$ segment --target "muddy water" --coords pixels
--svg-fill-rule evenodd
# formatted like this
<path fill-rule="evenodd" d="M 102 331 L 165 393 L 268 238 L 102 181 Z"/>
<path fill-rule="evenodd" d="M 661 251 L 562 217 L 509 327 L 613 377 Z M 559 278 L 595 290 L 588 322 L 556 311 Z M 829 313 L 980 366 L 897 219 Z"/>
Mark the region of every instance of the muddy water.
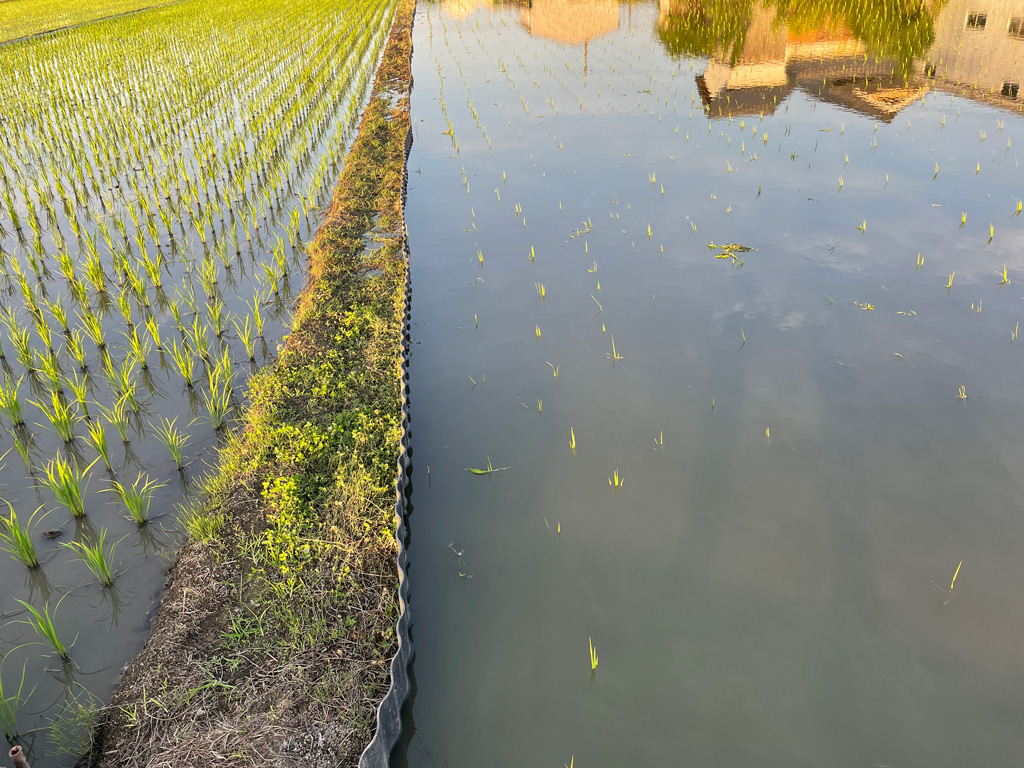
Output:
<path fill-rule="evenodd" d="M 1020 2 L 970 8 L 953 0 L 911 11 L 867 3 L 852 17 L 824 2 L 810 8 L 721 2 L 705 5 L 534 1 L 531 7 L 465 3 L 421 4 L 414 29 L 414 131 L 407 212 L 414 292 L 411 378 L 415 491 L 410 522 L 414 691 L 395 765 L 765 765 L 1014 765 L 1022 748 L 1024 591 L 1022 491 L 1024 341 L 1015 338 L 1024 310 L 1024 176 L 1019 167 L 1024 128 L 1016 84 L 1024 68 Z"/>

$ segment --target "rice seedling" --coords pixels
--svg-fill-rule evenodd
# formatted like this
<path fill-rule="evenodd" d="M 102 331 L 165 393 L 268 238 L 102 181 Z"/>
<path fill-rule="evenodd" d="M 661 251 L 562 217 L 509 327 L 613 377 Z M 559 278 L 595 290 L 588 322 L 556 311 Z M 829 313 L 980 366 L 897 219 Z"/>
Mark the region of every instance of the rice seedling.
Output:
<path fill-rule="evenodd" d="M 230 373 L 226 367 L 219 363 L 211 369 L 207 390 L 201 396 L 211 425 L 215 430 L 219 430 L 223 427 L 231 409 L 231 400 L 233 393 L 233 386 Z"/>
<path fill-rule="evenodd" d="M 570 426 L 570 439 L 569 444 L 571 449 L 572 455 L 575 455 L 576 445 L 576 441 L 573 428 Z"/>
<path fill-rule="evenodd" d="M 589 637 L 589 655 L 592 672 L 597 670 L 598 665 L 598 655 L 596 649 L 593 644 L 592 637 Z"/>
<path fill-rule="evenodd" d="M 465 467 L 466 471 L 476 475 L 485 475 L 510 469 L 507 467 L 493 467 L 488 455 L 487 460 L 487 468 L 484 469 Z"/>
<path fill-rule="evenodd" d="M 12 743 L 19 736 L 18 717 L 20 709 L 25 700 L 23 696 L 27 664 L 23 664 L 22 673 L 16 689 L 9 689 L 4 687 L 2 676 L 2 661 L 0 661 L 0 729 L 7 741 Z M 6 661 L 6 656 L 2 659 Z"/>
<path fill-rule="evenodd" d="M 192 327 L 187 331 L 188 339 L 192 349 L 199 359 L 208 363 L 210 359 L 209 343 L 206 336 L 205 330 L 205 326 L 200 324 L 198 316 L 193 319 Z"/>
<path fill-rule="evenodd" d="M 35 518 L 42 508 L 37 508 L 32 514 L 24 525 L 20 524 L 13 506 L 8 501 L 4 500 L 9 512 L 7 518 L 0 518 L 0 547 L 19 560 L 28 568 L 38 568 L 39 564 L 31 529 Z"/>
<path fill-rule="evenodd" d="M 35 361 L 35 366 L 38 373 L 41 374 L 42 382 L 50 393 L 57 394 L 61 392 L 61 386 L 63 378 L 63 374 L 55 354 L 51 352 L 42 354 L 34 349 L 33 354 Z"/>
<path fill-rule="evenodd" d="M 963 561 L 961 560 L 958 565 L 950 584 L 949 591 L 952 592 L 954 588 L 956 579 L 957 579 L 960 570 L 962 566 Z"/>
<path fill-rule="evenodd" d="M 84 471 L 79 471 L 78 467 L 69 464 L 62 456 L 58 455 L 44 465 L 40 479 L 41 486 L 50 490 L 54 495 L 57 501 L 67 508 L 74 518 L 80 518 L 86 515 L 82 481 L 94 464 L 96 460 L 89 464 Z"/>
<path fill-rule="evenodd" d="M 72 376 L 64 376 L 64 383 L 74 396 L 81 411 L 87 421 L 91 421 L 91 416 L 88 409 L 88 378 L 79 378 L 77 373 Z"/>
<path fill-rule="evenodd" d="M 177 301 L 171 301 L 169 307 L 170 311 L 175 321 L 177 329 L 183 334 L 185 331 L 181 316 L 180 308 Z"/>
<path fill-rule="evenodd" d="M 130 440 L 128 434 L 129 425 L 128 414 L 128 408 L 124 398 L 119 398 L 110 409 L 98 403 L 96 403 L 106 421 L 115 428 L 123 443 L 128 443 Z"/>
<path fill-rule="evenodd" d="M 246 314 L 244 325 L 239 325 L 238 320 L 234 318 L 232 321 L 245 348 L 249 360 L 255 361 L 255 337 L 253 329 L 250 322 L 250 316 Z"/>
<path fill-rule="evenodd" d="M 0 409 L 12 424 L 14 426 L 24 426 L 26 422 L 22 408 L 19 393 L 19 389 L 23 376 L 13 383 L 5 372 L 3 382 L 0 386 Z"/>
<path fill-rule="evenodd" d="M 87 367 L 87 356 L 83 340 L 83 335 L 79 329 L 75 328 L 69 335 L 67 341 L 67 348 L 75 362 L 77 363 L 80 370 L 84 371 Z"/>
<path fill-rule="evenodd" d="M 16 354 L 17 359 L 27 372 L 32 372 L 36 370 L 35 361 L 31 344 L 30 335 L 28 329 L 17 325 L 12 326 L 14 327 L 9 327 L 9 335 Z"/>
<path fill-rule="evenodd" d="M 54 319 L 65 334 L 70 334 L 67 311 L 62 304 L 59 295 L 56 300 L 52 302 L 45 299 L 43 300 Z"/>
<path fill-rule="evenodd" d="M 137 364 L 140 368 L 144 370 L 148 369 L 148 355 L 151 350 L 149 339 L 142 339 L 139 335 L 137 328 L 132 327 L 128 332 L 123 332 L 128 342 L 127 353 L 128 360 L 126 362 L 130 361 L 133 367 Z"/>
<path fill-rule="evenodd" d="M 265 281 L 269 288 L 270 292 L 276 296 L 280 296 L 281 282 L 281 277 L 273 265 L 263 263 L 260 266 L 263 271 Z"/>
<path fill-rule="evenodd" d="M 610 353 L 606 353 L 607 358 L 613 361 L 613 364 L 618 361 L 624 359 L 617 351 L 614 339 L 614 335 L 611 338 L 612 347 L 612 351 Z"/>
<path fill-rule="evenodd" d="M 181 470 L 183 466 L 183 452 L 188 442 L 188 436 L 179 431 L 175 426 L 177 418 L 171 419 L 164 418 L 156 425 L 149 424 L 159 441 L 170 453 L 175 462 L 177 470 Z"/>
<path fill-rule="evenodd" d="M 191 390 L 194 385 L 194 377 L 195 363 L 189 352 L 187 345 L 183 342 L 182 347 L 179 348 L 176 341 L 172 341 L 171 349 L 169 350 L 171 359 L 177 369 L 183 380 L 185 385 Z"/>
<path fill-rule="evenodd" d="M 609 484 L 613 489 L 616 494 L 621 487 L 622 487 L 624 480 L 619 474 L 619 470 L 616 468 L 614 471 L 613 476 L 608 479 Z"/>
<path fill-rule="evenodd" d="M 150 480 L 145 474 L 140 472 L 135 482 L 129 487 L 117 481 L 113 481 L 111 490 L 115 492 L 122 503 L 128 511 L 131 519 L 138 525 L 145 525 L 149 519 L 149 511 L 155 491 L 166 484 Z"/>
<path fill-rule="evenodd" d="M 535 288 L 540 299 L 544 301 L 546 297 L 546 291 L 545 287 L 541 282 L 535 283 Z"/>
<path fill-rule="evenodd" d="M 35 323 L 37 335 L 41 343 L 42 349 L 52 353 L 53 349 L 53 343 L 52 334 L 49 326 L 43 319 Z"/>
<path fill-rule="evenodd" d="M 85 439 L 87 443 L 99 456 L 103 461 L 105 467 L 108 471 L 112 469 L 109 454 L 109 448 L 107 443 L 105 431 L 102 421 L 98 419 L 88 421 Z"/>
<path fill-rule="evenodd" d="M 100 322 L 92 312 L 86 310 L 83 315 L 81 312 L 78 316 L 86 335 L 98 349 L 105 349 L 106 345 L 106 341 L 102 326 Z"/>
<path fill-rule="evenodd" d="M 264 320 L 260 312 L 260 308 L 262 300 L 260 296 L 254 296 L 251 304 L 246 305 L 250 311 L 253 321 L 256 333 L 259 338 L 264 338 Z"/>
<path fill-rule="evenodd" d="M 955 269 L 949 276 L 946 288 L 947 290 L 947 295 L 949 295 L 954 280 L 955 274 Z"/>
<path fill-rule="evenodd" d="M 964 385 L 961 385 L 958 390 L 957 395 L 958 400 L 967 400 L 967 395 L 966 390 Z"/>
<path fill-rule="evenodd" d="M 69 661 L 69 654 L 67 648 L 60 639 L 54 624 L 54 619 L 60 605 L 70 592 L 59 599 L 51 614 L 49 603 L 44 604 L 42 612 L 23 600 L 15 599 L 28 613 L 28 618 L 17 621 L 28 625 L 41 640 L 52 648 L 63 661 Z"/>
<path fill-rule="evenodd" d="M 130 356 L 118 365 L 111 365 L 106 372 L 111 391 L 118 400 L 124 402 L 133 412 L 138 413 L 140 405 L 137 395 L 138 391 L 138 380 L 134 374 L 136 365 L 136 359 Z"/>
<path fill-rule="evenodd" d="M 212 327 L 217 338 L 221 337 L 229 319 L 224 302 L 219 299 L 215 299 L 207 303 L 208 312 Z"/>
<path fill-rule="evenodd" d="M 73 442 L 75 436 L 74 431 L 75 426 L 79 420 L 76 409 L 72 404 L 65 400 L 62 393 L 58 394 L 58 391 L 51 391 L 49 403 L 32 400 L 29 401 L 43 412 L 49 422 L 49 428 L 37 423 L 37 425 L 52 430 L 67 443 Z"/>
<path fill-rule="evenodd" d="M 126 326 L 130 329 L 134 327 L 134 319 L 132 311 L 132 306 L 131 299 L 126 290 L 121 290 L 116 297 L 116 303 L 124 321 Z"/>
<path fill-rule="evenodd" d="M 115 576 L 112 565 L 115 550 L 118 542 L 112 543 L 109 547 L 105 547 L 107 528 L 101 528 L 97 536 L 96 542 L 91 544 L 83 541 L 72 541 L 63 543 L 62 546 L 74 552 L 96 578 L 102 586 L 106 587 L 112 585 Z"/>

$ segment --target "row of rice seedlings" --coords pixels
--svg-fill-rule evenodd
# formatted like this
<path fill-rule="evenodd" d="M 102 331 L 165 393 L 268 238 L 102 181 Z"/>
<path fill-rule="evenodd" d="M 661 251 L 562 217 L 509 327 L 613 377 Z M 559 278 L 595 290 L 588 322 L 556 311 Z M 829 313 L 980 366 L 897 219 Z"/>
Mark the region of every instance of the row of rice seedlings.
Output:
<path fill-rule="evenodd" d="M 6 9 L 0 10 L 0 41 L 8 41 L 67 27 L 136 10 L 149 4 L 149 0 L 84 0 L 73 5 L 61 3 L 36 3 L 31 14 L 19 9 L 10 10 Z"/>
<path fill-rule="evenodd" d="M 40 201 L 44 206 L 48 206 L 50 197 L 49 197 L 52 192 L 49 188 L 49 186 L 44 184 L 40 187 L 37 187 L 37 191 L 40 196 Z M 178 175 L 183 168 L 180 163 L 178 164 L 168 164 L 167 169 Z M 141 197 L 137 199 L 142 209 L 147 209 L 150 207 L 145 202 L 145 197 Z M 109 230 L 104 230 L 105 238 L 108 244 L 108 246 L 111 245 L 111 240 L 109 234 Z M 260 148 L 266 146 L 266 142 L 254 143 L 254 148 Z M 75 226 L 76 232 L 81 231 L 77 223 L 77 218 L 73 218 L 72 222 Z M 65 209 L 71 209 L 73 205 L 71 201 L 66 199 Z M 95 245 L 94 241 L 90 241 L 90 251 L 95 253 Z M 212 202 L 212 204 L 216 209 L 220 204 L 215 197 Z M 280 198 L 280 192 L 279 190 L 273 194 L 276 200 Z M 63 189 L 59 177 L 56 181 L 59 189 Z M 131 186 L 138 193 L 138 185 L 133 183 Z M 120 229 L 124 230 L 123 222 L 119 221 Z M 166 223 L 169 219 L 165 214 L 162 217 Z M 204 178 L 201 182 L 206 189 L 205 180 Z M 288 230 L 294 230 L 294 226 L 289 226 Z M 228 207 L 230 208 L 230 197 L 227 202 Z M 173 231 L 172 233 L 168 227 L 170 236 L 173 236 Z M 82 191 L 87 195 L 88 193 L 87 189 Z M 230 175 L 231 168 L 227 168 L 229 175 Z M 132 207 L 130 210 L 134 212 L 136 208 Z M 211 218 L 208 214 L 205 218 L 210 219 Z M 147 211 L 147 214 L 151 215 L 151 211 Z M 209 200 L 208 190 L 207 192 L 207 199 Z M 76 200 L 75 204 L 82 201 Z M 87 238 L 91 237 L 87 232 Z M 10 196 L 10 191 L 7 192 L 8 196 Z M 150 226 L 151 233 L 152 235 L 152 227 Z M 46 200 L 41 199 L 45 196 Z M 102 226 L 101 224 L 101 229 L 105 229 Z M 180 211 L 179 213 L 179 219 L 180 217 Z M 137 224 L 137 229 L 139 228 Z"/>

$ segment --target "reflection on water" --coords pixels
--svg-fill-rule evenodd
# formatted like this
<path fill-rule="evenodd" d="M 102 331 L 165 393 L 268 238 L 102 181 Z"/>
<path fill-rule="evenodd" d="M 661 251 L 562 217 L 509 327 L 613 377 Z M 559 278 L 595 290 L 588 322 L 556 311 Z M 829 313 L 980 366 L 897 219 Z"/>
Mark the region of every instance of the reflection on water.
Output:
<path fill-rule="evenodd" d="M 517 7 L 521 9 L 520 21 L 523 28 L 535 36 L 570 45 L 583 45 L 595 38 L 617 29 L 619 25 L 619 0 L 443 0 L 443 8 L 454 19 L 464 19 L 478 9 L 501 7 Z"/>
<path fill-rule="evenodd" d="M 979 3 L 974 0 L 944 0 L 895 8 L 863 1 L 844 13 L 832 13 L 826 4 L 809 2 L 787 4 L 695 3 L 685 0 L 660 0 L 658 34 L 667 50 L 675 55 L 705 56 L 709 60 L 697 81 L 704 105 L 712 116 L 771 113 L 795 89 L 887 122 L 933 87 L 952 88 L 966 96 L 1020 111 L 1019 84 L 1024 50 L 1022 28 L 1024 1 Z"/>
<path fill-rule="evenodd" d="M 659 0 L 655 34 L 669 55 L 707 59 L 696 82 L 704 105 L 711 116 L 739 116 L 773 112 L 794 89 L 887 122 L 933 87 L 954 91 L 967 97 L 1017 111 L 1021 110 L 1020 82 L 1024 77 L 1024 0 L 862 0 L 841 6 L 824 0 L 772 0 L 763 4 L 752 0 Z M 463 19 L 478 9 L 518 6 L 521 24 L 531 35 L 570 45 L 582 45 L 619 28 L 621 13 L 630 13 L 633 4 L 613 0 L 443 0 L 444 9 L 455 19 Z"/>
<path fill-rule="evenodd" d="M 799 89 L 814 97 L 846 107 L 888 122 L 905 106 L 913 102 L 929 89 L 928 84 L 909 78 L 891 60 L 870 58 L 864 41 L 857 38 L 844 23 L 828 24 L 816 30 L 807 31 L 778 21 L 774 9 L 757 8 L 743 36 L 743 44 L 730 59 L 711 55 L 703 72 L 697 76 L 697 84 L 704 105 L 711 116 L 734 116 L 772 113 L 794 89 Z"/>
<path fill-rule="evenodd" d="M 950 0 L 936 16 L 934 45 L 919 59 L 917 72 L 923 77 L 934 79 L 945 87 L 954 87 L 966 97 L 1021 111 L 1020 83 L 1024 76 L 1024 1 L 1012 0 Z"/>
<path fill-rule="evenodd" d="M 532 35 L 572 45 L 584 44 L 590 40 L 617 29 L 619 24 L 619 9 L 617 0 L 541 0 L 523 4 L 521 18 L 523 25 Z"/>

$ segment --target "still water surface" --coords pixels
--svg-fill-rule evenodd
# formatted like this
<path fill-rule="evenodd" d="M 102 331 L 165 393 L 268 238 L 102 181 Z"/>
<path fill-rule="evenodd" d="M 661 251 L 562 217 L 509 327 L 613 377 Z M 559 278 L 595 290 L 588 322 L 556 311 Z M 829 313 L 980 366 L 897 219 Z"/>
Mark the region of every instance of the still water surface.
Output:
<path fill-rule="evenodd" d="M 407 213 L 412 258 L 414 508 L 410 520 L 414 693 L 396 766 L 630 765 L 901 766 L 1016 765 L 1024 745 L 1024 589 L 1022 489 L 1024 342 L 1015 339 L 1024 311 L 1024 177 L 1018 165 L 1024 134 L 1017 84 L 1024 73 L 1021 2 L 902 4 L 617 3 L 534 0 L 532 6 L 463 2 L 419 5 L 414 35 L 413 145 Z M 588 645 L 591 638 L 600 662 L 592 674 Z"/>

